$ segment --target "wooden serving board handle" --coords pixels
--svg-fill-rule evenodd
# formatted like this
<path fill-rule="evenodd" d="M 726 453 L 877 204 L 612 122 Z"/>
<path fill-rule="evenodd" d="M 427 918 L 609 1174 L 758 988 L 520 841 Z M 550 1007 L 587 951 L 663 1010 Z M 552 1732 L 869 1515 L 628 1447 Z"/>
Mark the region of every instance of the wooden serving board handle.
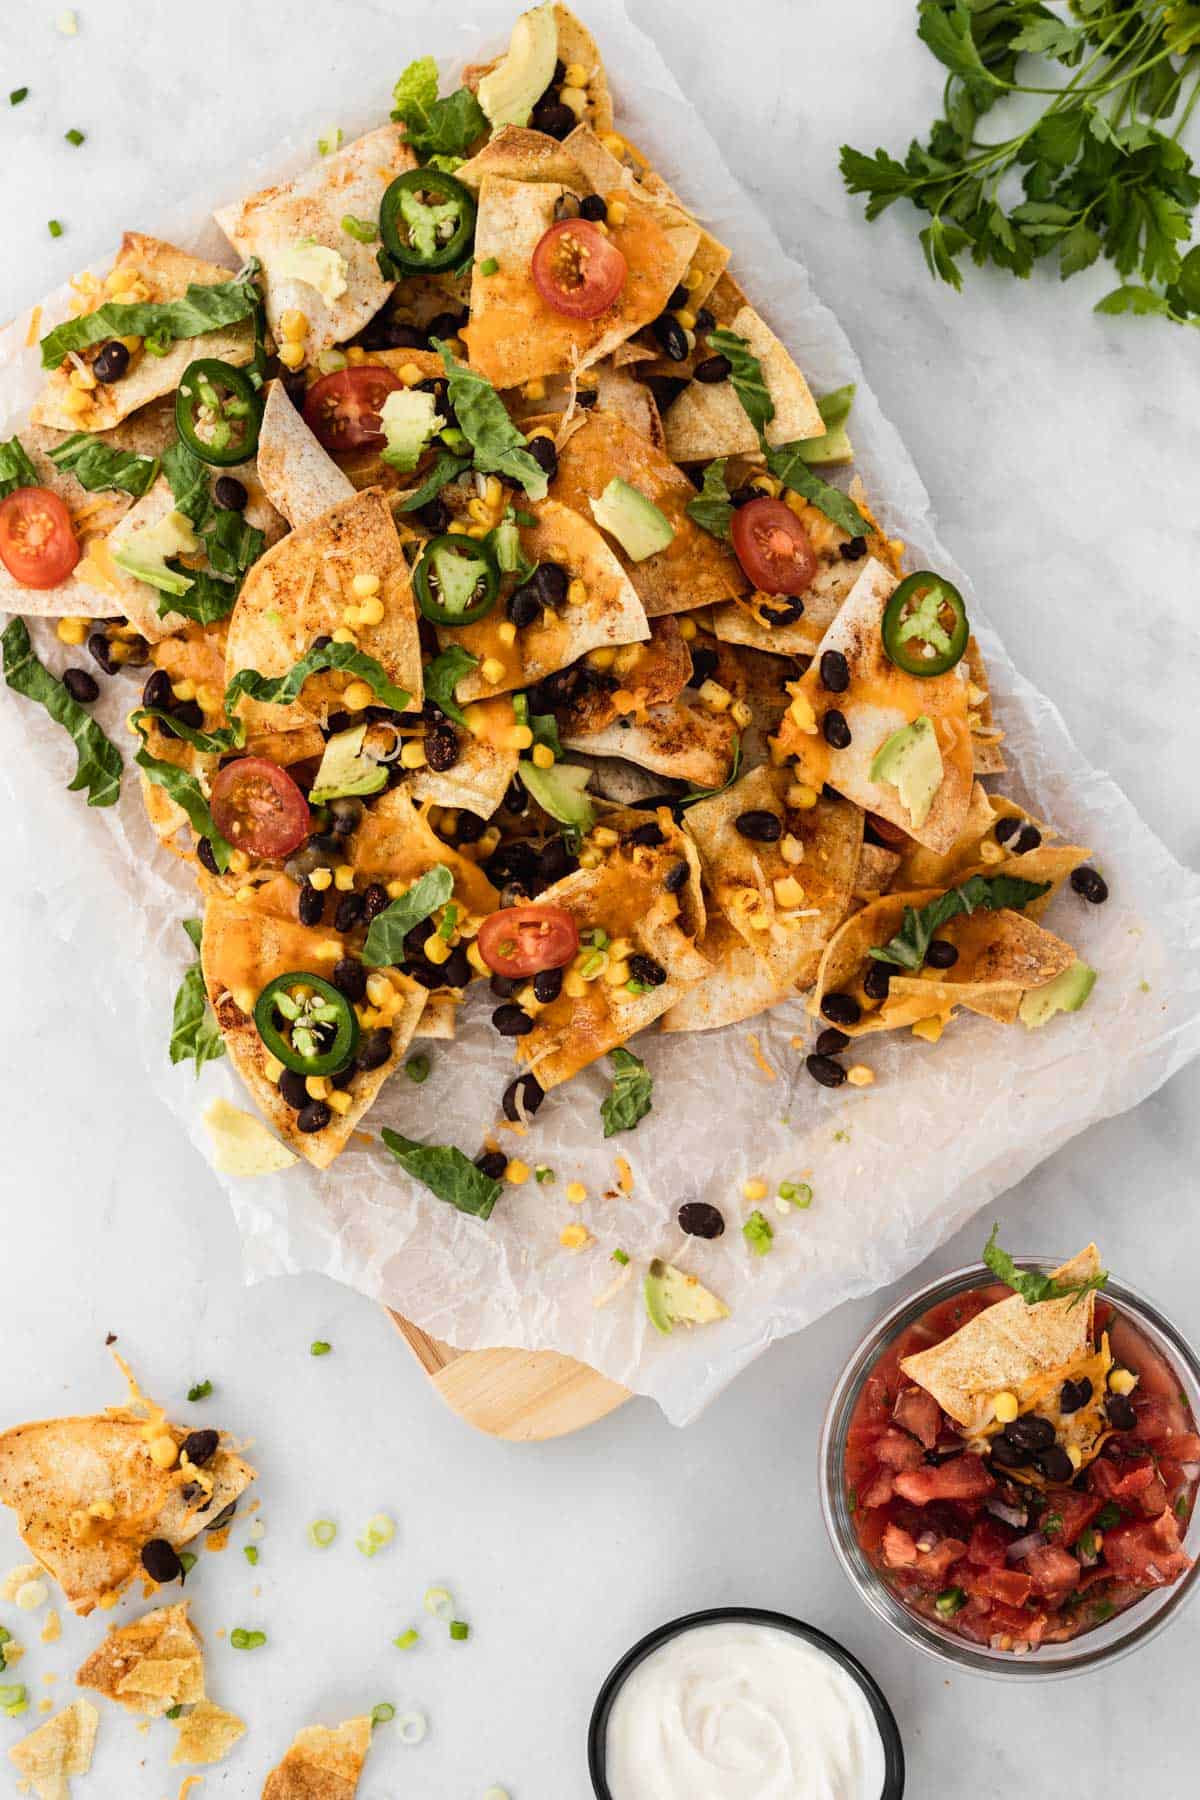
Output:
<path fill-rule="evenodd" d="M 586 1365 L 556 1352 L 501 1348 L 462 1352 L 435 1339 L 394 1311 L 385 1309 L 446 1404 L 471 1426 L 487 1434 L 514 1442 L 536 1442 L 567 1435 L 601 1419 L 631 1398 L 630 1391 Z"/>

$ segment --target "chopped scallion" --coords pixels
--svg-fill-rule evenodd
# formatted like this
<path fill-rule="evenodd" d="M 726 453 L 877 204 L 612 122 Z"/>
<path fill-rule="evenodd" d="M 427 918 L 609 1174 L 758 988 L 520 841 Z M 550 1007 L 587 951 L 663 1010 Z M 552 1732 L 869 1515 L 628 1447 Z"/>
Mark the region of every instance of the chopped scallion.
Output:
<path fill-rule="evenodd" d="M 259 1552 L 257 1547 L 253 1545 L 247 1545 L 243 1547 L 244 1557 L 251 1566 L 257 1566 L 259 1559 Z"/>
<path fill-rule="evenodd" d="M 555 1171 L 546 1165 L 537 1165 L 535 1169 L 535 1178 L 538 1184 L 555 1181 Z"/>
<path fill-rule="evenodd" d="M 242 1628 L 235 1628 L 230 1635 L 230 1640 L 231 1647 L 241 1650 L 252 1650 L 262 1646 L 267 1642 L 266 1634 L 260 1630 L 248 1631 Z"/>
<path fill-rule="evenodd" d="M 184 1550 L 179 1553 L 179 1560 L 185 1576 L 194 1568 L 198 1559 L 194 1553 Z"/>
<path fill-rule="evenodd" d="M 9 97 L 10 105 L 14 106 L 18 105 L 27 98 L 30 90 L 27 86 L 23 86 L 11 91 Z"/>
<path fill-rule="evenodd" d="M 310 1353 L 313 1357 L 326 1355 L 331 1352 L 332 1346 L 329 1342 L 318 1340 L 314 1340 L 310 1346 Z"/>
<path fill-rule="evenodd" d="M 357 1548 L 365 1555 L 372 1558 L 382 1548 L 392 1541 L 395 1534 L 395 1523 L 387 1514 L 380 1513 L 375 1515 L 368 1521 L 363 1534 L 356 1539 Z"/>
<path fill-rule="evenodd" d="M 78 146 L 84 143 L 85 139 L 85 134 L 74 127 L 65 132 L 65 140 L 74 146 Z"/>
<path fill-rule="evenodd" d="M 337 1535 L 337 1526 L 332 1520 L 320 1519 L 310 1524 L 308 1531 L 310 1542 L 316 1547 L 325 1548 L 330 1546 L 334 1541 Z"/>
<path fill-rule="evenodd" d="M 402 1650 L 407 1650 L 413 1647 L 419 1640 L 419 1632 L 414 1628 L 410 1627 L 403 1632 L 393 1640 L 394 1646 Z"/>
<path fill-rule="evenodd" d="M 188 1391 L 187 1398 L 189 1402 L 197 1402 L 210 1396 L 213 1391 L 213 1383 L 207 1379 L 193 1385 Z"/>
<path fill-rule="evenodd" d="M 435 1617 L 448 1621 L 453 1618 L 454 1608 L 453 1596 L 446 1587 L 434 1586 L 426 1590 L 423 1600 L 425 1611 Z"/>
<path fill-rule="evenodd" d="M 341 148 L 343 141 L 343 132 L 341 126 L 335 126 L 318 139 L 317 147 L 320 155 L 325 156 L 333 153 Z"/>
<path fill-rule="evenodd" d="M 369 244 L 378 238 L 378 227 L 376 221 L 361 219 L 348 214 L 341 219 L 341 229 L 361 244 Z"/>
<path fill-rule="evenodd" d="M 164 1716 L 169 1719 L 176 1719 L 180 1717 L 182 1713 L 182 1704 L 178 1703 L 167 1710 Z"/>
<path fill-rule="evenodd" d="M 407 1059 L 404 1066 L 406 1074 L 410 1080 L 416 1084 L 423 1084 L 427 1079 L 431 1071 L 431 1059 L 426 1053 L 417 1053 Z"/>
<path fill-rule="evenodd" d="M 812 1204 L 813 1191 L 809 1183 L 785 1181 L 779 1184 L 779 1198 L 795 1209 L 806 1209 Z"/>
<path fill-rule="evenodd" d="M 622 1266 L 628 1266 L 630 1259 L 628 1253 L 620 1248 L 618 1248 L 613 1251 L 611 1260 Z"/>
<path fill-rule="evenodd" d="M 452 1619 L 449 1623 L 449 1636 L 454 1641 L 466 1641 L 470 1634 L 470 1627 L 466 1622 Z"/>
<path fill-rule="evenodd" d="M 62 237 L 64 228 L 60 221 L 56 219 L 50 219 L 47 226 L 50 235 L 54 238 Z"/>
<path fill-rule="evenodd" d="M 935 1598 L 935 1609 L 942 1618 L 951 1618 L 966 1604 L 966 1595 L 962 1589 L 956 1586 L 941 1591 Z"/>
<path fill-rule="evenodd" d="M 495 275 L 499 269 L 499 261 L 494 257 L 488 257 L 479 264 L 481 276 L 487 277 Z"/>
<path fill-rule="evenodd" d="M 400 1715 L 396 1722 L 398 1732 L 403 1743 L 412 1746 L 420 1743 L 427 1734 L 428 1723 L 424 1715 L 416 1712 Z"/>
<path fill-rule="evenodd" d="M 392 1703 L 378 1703 L 372 1708 L 371 1717 L 372 1726 L 394 1720 L 396 1715 L 396 1709 Z"/>

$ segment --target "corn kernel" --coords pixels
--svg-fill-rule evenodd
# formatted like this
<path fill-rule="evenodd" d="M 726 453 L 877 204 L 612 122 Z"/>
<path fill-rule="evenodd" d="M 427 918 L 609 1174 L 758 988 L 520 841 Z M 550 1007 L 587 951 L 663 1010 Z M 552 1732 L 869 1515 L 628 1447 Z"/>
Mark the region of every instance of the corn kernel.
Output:
<path fill-rule="evenodd" d="M 791 833 L 786 833 L 780 842 L 780 853 L 784 861 L 794 867 L 804 860 L 804 844 Z"/>
<path fill-rule="evenodd" d="M 532 401 L 539 401 L 545 398 L 546 390 L 544 381 L 540 379 L 533 379 L 524 384 L 523 393 L 525 398 Z"/>
<path fill-rule="evenodd" d="M 791 783 L 787 790 L 786 798 L 788 806 L 798 810 L 811 810 L 816 804 L 819 796 L 816 790 L 807 784 L 801 783 Z"/>
<path fill-rule="evenodd" d="M 481 677 L 490 685 L 494 685 L 504 678 L 505 669 L 503 662 L 494 657 L 487 657 L 482 662 L 480 668 Z"/>
<path fill-rule="evenodd" d="M 355 679 L 347 686 L 342 697 L 346 708 L 351 711 L 362 711 L 374 703 L 374 692 L 367 682 Z"/>
<path fill-rule="evenodd" d="M 386 890 L 390 899 L 397 899 L 403 896 L 408 890 L 409 884 L 401 880 L 397 879 L 386 883 Z"/>
<path fill-rule="evenodd" d="M 512 1186 L 520 1185 L 528 1180 L 530 1172 L 528 1165 L 518 1159 L 513 1159 L 508 1162 L 505 1171 L 505 1178 Z"/>
<path fill-rule="evenodd" d="M 223 696 L 221 690 L 205 684 L 200 684 L 196 689 L 195 697 L 205 713 L 218 713 L 222 710 L 223 702 Z"/>
<path fill-rule="evenodd" d="M 585 997 L 589 991 L 589 984 L 577 969 L 570 969 L 564 977 L 563 990 L 569 998 L 578 999 Z"/>
<path fill-rule="evenodd" d="M 284 1069 L 284 1065 L 273 1055 L 268 1054 L 264 1063 L 264 1073 L 267 1080 L 273 1083 L 277 1083 Z"/>
<path fill-rule="evenodd" d="M 319 892 L 323 892 L 329 888 L 333 878 L 332 871 L 327 867 L 320 867 L 312 869 L 307 878 L 310 886 Z"/>
<path fill-rule="evenodd" d="M 1018 1417 L 1019 1407 L 1017 1396 L 1010 1391 L 1005 1390 L 996 1394 L 993 1399 L 993 1414 L 997 1421 L 1004 1424 L 1011 1423 Z"/>
<path fill-rule="evenodd" d="M 345 893 L 353 891 L 354 885 L 354 867 L 347 863 L 343 863 L 334 869 L 334 884 L 337 891 Z"/>
<path fill-rule="evenodd" d="M 612 667 L 616 656 L 616 650 L 612 647 L 600 647 L 587 652 L 586 659 L 589 666 L 598 670 L 606 670 Z"/>
<path fill-rule="evenodd" d="M 866 1087 L 872 1085 L 875 1080 L 875 1074 L 867 1065 L 854 1064 L 847 1071 L 847 1081 L 854 1087 Z"/>
<path fill-rule="evenodd" d="M 480 953 L 477 943 L 472 939 L 467 948 L 467 958 L 473 969 L 480 975 L 489 976 L 492 972 Z"/>
<path fill-rule="evenodd" d="M 427 961 L 435 965 L 441 965 L 448 961 L 452 953 L 450 945 L 435 932 L 426 941 L 423 947 L 423 954 Z"/>
<path fill-rule="evenodd" d="M 587 94 L 582 88 L 564 85 L 559 91 L 558 100 L 570 109 L 578 121 L 582 119 L 587 108 Z"/>
<path fill-rule="evenodd" d="M 580 578 L 575 578 L 569 584 L 567 592 L 567 601 L 573 605 L 581 605 L 587 600 L 587 586 Z"/>
<path fill-rule="evenodd" d="M 327 1076 L 310 1076 L 305 1079 L 305 1089 L 311 1099 L 318 1100 L 323 1100 L 327 1098 L 330 1091 L 330 1084 Z"/>
<path fill-rule="evenodd" d="M 547 744 L 535 744 L 532 749 L 531 758 L 534 765 L 541 769 L 548 769 L 554 767 L 555 759 L 553 751 Z"/>
<path fill-rule="evenodd" d="M 488 506 L 494 510 L 500 507 L 504 498 L 504 492 L 503 487 L 499 479 L 493 475 L 486 478 L 484 493 L 484 498 Z"/>
<path fill-rule="evenodd" d="M 356 574 L 353 578 L 351 585 L 354 595 L 360 599 L 365 599 L 377 594 L 380 588 L 380 577 L 375 573 L 367 571 Z"/>
<path fill-rule="evenodd" d="M 178 1458 L 178 1448 L 174 1439 L 165 1433 L 156 1437 L 150 1442 L 149 1449 L 150 1456 L 156 1467 L 166 1470 L 174 1466 Z"/>
<path fill-rule="evenodd" d="M 73 367 L 69 379 L 71 386 L 80 390 L 89 391 L 97 387 L 97 379 L 90 369 Z"/>
<path fill-rule="evenodd" d="M 360 346 L 348 346 L 345 352 L 348 364 L 352 366 L 359 366 L 367 361 L 367 352 Z"/>
<path fill-rule="evenodd" d="M 424 744 L 418 739 L 411 739 L 405 742 L 401 750 L 399 760 L 402 767 L 409 770 L 414 770 L 426 766 L 427 759 Z"/>
<path fill-rule="evenodd" d="M 754 476 L 749 484 L 757 491 L 769 497 L 777 497 L 781 488 L 781 483 L 774 477 L 765 473 Z"/>
<path fill-rule="evenodd" d="M 305 358 L 305 351 L 303 343 L 295 342 L 286 342 L 279 346 L 277 353 L 280 362 L 286 367 L 292 370 L 297 370 L 303 365 Z"/>
<path fill-rule="evenodd" d="M 608 201 L 607 210 L 607 218 L 610 225 L 619 226 L 626 222 L 628 215 L 628 208 L 624 201 L 617 199 Z"/>
<path fill-rule="evenodd" d="M 327 1103 L 332 1110 L 339 1115 L 343 1116 L 348 1113 L 353 1103 L 352 1096 L 346 1090 L 331 1090 L 327 1098 Z"/>
<path fill-rule="evenodd" d="M 528 725 L 518 725 L 510 730 L 506 735 L 506 741 L 509 747 L 521 750 L 530 748 L 533 743 L 533 731 Z"/>
<path fill-rule="evenodd" d="M 795 690 L 788 709 L 788 715 L 791 721 L 800 732 L 809 735 L 816 735 L 818 729 L 812 704 L 807 694 L 800 690 Z"/>
<path fill-rule="evenodd" d="M 1115 1368 L 1109 1373 L 1107 1385 L 1110 1391 L 1121 1396 L 1127 1396 L 1133 1391 L 1137 1384 L 1138 1378 L 1132 1371 L 1124 1368 Z"/>
<path fill-rule="evenodd" d="M 477 520 L 464 527 L 459 525 L 458 529 L 462 535 L 478 540 L 486 537 L 491 529 L 490 523 L 482 523 Z"/>
<path fill-rule="evenodd" d="M 600 141 L 604 148 L 613 156 L 619 158 L 623 155 L 626 147 L 625 141 L 621 135 L 614 132 L 608 132 L 601 136 Z"/>
<path fill-rule="evenodd" d="M 339 626 L 332 634 L 332 638 L 335 643 L 342 643 L 357 646 L 357 640 L 353 631 L 344 626 Z"/>
<path fill-rule="evenodd" d="M 732 703 L 732 696 L 729 690 L 709 677 L 700 686 L 699 695 L 702 702 L 711 712 L 722 712 L 728 710 Z"/>
<path fill-rule="evenodd" d="M 691 641 L 696 638 L 698 629 L 695 620 L 691 618 L 685 617 L 679 620 L 678 627 L 680 637 L 685 641 Z"/>
<path fill-rule="evenodd" d="M 253 886 L 249 885 L 244 885 L 236 891 L 235 898 L 238 903 L 245 904 L 253 900 L 255 896 L 255 890 Z"/>
<path fill-rule="evenodd" d="M 309 322 L 307 317 L 303 312 L 296 309 L 287 309 L 280 315 L 280 328 L 283 339 L 294 342 L 304 338 L 308 330 Z"/>
<path fill-rule="evenodd" d="M 588 846 L 578 855 L 581 868 L 592 869 L 598 868 L 603 861 L 603 853 L 598 849 Z"/>
<path fill-rule="evenodd" d="M 126 336 L 119 340 L 132 356 L 142 349 L 142 341 L 141 337 L 135 336 Z"/>
<path fill-rule="evenodd" d="M 757 1202 L 767 1197 L 769 1191 L 768 1184 L 759 1178 L 751 1178 L 742 1183 L 742 1196 L 748 1202 Z"/>
<path fill-rule="evenodd" d="M 470 500 L 467 508 L 468 514 L 475 522 L 480 523 L 490 528 L 492 523 L 492 511 L 483 499 L 476 497 Z"/>
<path fill-rule="evenodd" d="M 676 320 L 684 330 L 694 332 L 696 325 L 696 314 L 689 308 L 680 308 L 673 314 Z"/>
<path fill-rule="evenodd" d="M 84 643 L 88 634 L 89 621 L 81 618 L 65 617 L 60 619 L 56 628 L 56 634 L 61 642 L 73 646 L 78 646 Z"/>
<path fill-rule="evenodd" d="M 485 860 L 493 854 L 500 844 L 500 830 L 494 826 L 489 826 L 488 830 L 477 841 L 476 849 L 481 860 Z"/>
<path fill-rule="evenodd" d="M 381 597 L 373 596 L 364 601 L 358 610 L 358 618 L 360 623 L 367 626 L 376 626 L 382 623 L 385 615 L 385 607 Z"/>
<path fill-rule="evenodd" d="M 791 874 L 775 878 L 772 885 L 776 904 L 783 909 L 792 909 L 802 906 L 805 898 L 805 889 Z"/>
<path fill-rule="evenodd" d="M 988 695 L 973 682 L 968 682 L 967 691 L 968 705 L 978 708 L 983 705 Z"/>
<path fill-rule="evenodd" d="M 78 415 L 88 411 L 92 404 L 88 393 L 68 386 L 62 397 L 62 405 L 65 410 L 74 415 Z"/>
<path fill-rule="evenodd" d="M 563 78 L 563 85 L 579 88 L 586 88 L 588 81 L 588 72 L 582 64 L 576 62 L 567 66 Z"/>
<path fill-rule="evenodd" d="M 705 282 L 705 276 L 703 271 L 693 266 L 685 275 L 683 284 L 689 294 L 695 294 Z"/>
<path fill-rule="evenodd" d="M 582 1205 L 587 1200 L 587 1190 L 585 1185 L 577 1180 L 568 1184 L 565 1190 L 565 1197 L 569 1204 Z"/>
<path fill-rule="evenodd" d="M 931 1043 L 936 1043 L 940 1038 L 944 1029 L 944 1021 L 936 1015 L 915 1022 L 911 1027 L 912 1035 Z"/>
<path fill-rule="evenodd" d="M 600 848 L 613 848 L 619 841 L 619 833 L 612 828 L 605 826 L 597 826 L 591 833 L 591 841 Z"/>
<path fill-rule="evenodd" d="M 986 863 L 995 864 L 1004 859 L 1005 853 L 1001 846 L 990 840 L 985 840 L 981 843 L 979 851 L 980 859 Z"/>
<path fill-rule="evenodd" d="M 743 730 L 751 725 L 753 718 L 752 709 L 746 701 L 738 699 L 734 702 L 730 709 L 731 716 L 739 729 Z"/>
<path fill-rule="evenodd" d="M 634 952 L 634 945 L 628 937 L 618 937 L 612 939 L 608 942 L 607 949 L 610 957 L 618 959 L 626 959 Z"/>
<path fill-rule="evenodd" d="M 239 849 L 235 849 L 230 852 L 229 867 L 231 873 L 238 875 L 246 873 L 250 866 L 250 857 L 246 851 Z"/>
<path fill-rule="evenodd" d="M 565 1248 L 571 1250 L 579 1250 L 587 1246 L 592 1240 L 585 1226 L 575 1223 L 564 1228 L 560 1234 L 560 1244 Z"/>

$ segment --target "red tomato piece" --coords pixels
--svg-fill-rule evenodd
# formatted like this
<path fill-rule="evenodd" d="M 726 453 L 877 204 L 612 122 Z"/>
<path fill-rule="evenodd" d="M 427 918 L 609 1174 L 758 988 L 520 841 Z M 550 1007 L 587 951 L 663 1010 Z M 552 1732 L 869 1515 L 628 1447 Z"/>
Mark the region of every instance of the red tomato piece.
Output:
<path fill-rule="evenodd" d="M 68 508 L 57 494 L 43 487 L 16 488 L 0 504 L 0 560 L 19 585 L 36 589 L 52 588 L 62 582 L 78 563 L 81 553 Z"/>
<path fill-rule="evenodd" d="M 578 927 L 572 915 L 560 906 L 536 904 L 501 909 L 490 915 L 479 929 L 477 941 L 481 956 L 491 969 L 502 976 L 523 977 L 551 968 L 561 968 L 575 956 L 579 947 Z"/>
<path fill-rule="evenodd" d="M 874 1454 L 878 1462 L 893 1470 L 916 1470 L 924 1464 L 924 1453 L 920 1444 L 905 1432 L 890 1429 L 879 1438 L 874 1447 Z"/>
<path fill-rule="evenodd" d="M 989 1518 L 977 1520 L 973 1527 L 967 1550 L 968 1561 L 977 1568 L 1005 1568 L 1007 1547 L 1011 1539 L 1007 1537 L 997 1522 Z"/>
<path fill-rule="evenodd" d="M 403 389 L 403 382 L 386 366 L 365 364 L 337 371 L 318 380 L 308 392 L 303 409 L 305 420 L 324 448 L 336 452 L 378 447 L 386 441 L 379 416 L 389 393 Z"/>
<path fill-rule="evenodd" d="M 987 1622 L 988 1628 L 987 1639 L 1001 1635 L 1036 1648 L 1043 1640 L 1049 1624 L 1048 1616 L 1043 1613 L 1033 1613 L 998 1603 L 992 1606 Z"/>
<path fill-rule="evenodd" d="M 1103 1554 L 1109 1573 L 1118 1580 L 1126 1580 L 1142 1587 L 1168 1586 L 1191 1568 L 1191 1560 L 1183 1550 L 1176 1520 L 1169 1511 L 1150 1522 L 1119 1525 L 1104 1533 Z"/>
<path fill-rule="evenodd" d="M 764 496 L 734 510 L 731 527 L 733 546 L 744 573 L 759 591 L 769 594 L 801 595 L 810 585 L 818 570 L 818 559 L 806 529 L 782 501 Z"/>
<path fill-rule="evenodd" d="M 210 803 L 214 824 L 231 845 L 259 858 L 280 859 L 294 851 L 309 834 L 311 822 L 307 800 L 289 774 L 267 758 L 243 757 L 225 765 L 214 778 Z"/>
<path fill-rule="evenodd" d="M 936 1445 L 941 1429 L 941 1409 L 931 1394 L 914 1384 L 902 1390 L 897 1398 L 892 1415 L 896 1423 L 919 1440 L 926 1449 L 932 1449 Z"/>
<path fill-rule="evenodd" d="M 891 1474 L 885 1472 L 880 1474 L 860 1496 L 860 1505 L 866 1509 L 874 1509 L 887 1504 L 894 1496 L 894 1483 Z"/>
<path fill-rule="evenodd" d="M 1103 1498 L 1123 1502 L 1133 1500 L 1147 1488 L 1155 1477 L 1154 1463 L 1148 1458 L 1134 1461 L 1116 1461 L 1102 1455 L 1092 1464 L 1090 1472 L 1092 1490 Z"/>
<path fill-rule="evenodd" d="M 1051 1544 L 1030 1552 L 1023 1562 L 1023 1569 L 1039 1592 L 1047 1595 L 1066 1593 L 1076 1586 L 1081 1572 L 1081 1566 L 1077 1559 L 1059 1546 Z"/>
<path fill-rule="evenodd" d="M 966 1547 L 962 1540 L 951 1537 L 944 1538 L 928 1550 L 922 1550 L 910 1533 L 893 1523 L 889 1523 L 884 1533 L 882 1545 L 883 1560 L 889 1568 L 910 1570 L 919 1580 L 939 1587 L 943 1585 L 948 1571 L 963 1555 Z"/>
<path fill-rule="evenodd" d="M 1022 1607 L 1032 1593 L 1033 1583 L 1030 1575 L 1018 1569 L 1003 1567 L 988 1567 L 964 1572 L 961 1584 L 966 1591 L 981 1599 L 987 1599 L 1007 1606 Z"/>
<path fill-rule="evenodd" d="M 984 1498 L 994 1490 L 995 1484 L 980 1456 L 967 1453 L 942 1464 L 898 1473 L 895 1478 L 896 1492 L 915 1505 L 924 1505 L 936 1500 L 956 1500 L 967 1501 Z"/>
<path fill-rule="evenodd" d="M 533 251 L 531 269 L 533 280 L 541 299 L 553 310 L 565 316 L 583 319 L 596 318 L 614 302 L 626 279 L 627 260 L 612 239 L 591 222 L 579 218 L 560 221 L 546 231 Z"/>
<path fill-rule="evenodd" d="M 1136 1417 L 1136 1423 L 1132 1432 L 1127 1435 L 1140 1442 L 1156 1444 L 1171 1439 L 1171 1447 L 1174 1452 L 1175 1440 L 1188 1434 L 1189 1424 L 1187 1411 L 1177 1397 L 1153 1394 L 1135 1395 L 1133 1401 Z"/>
<path fill-rule="evenodd" d="M 1093 1521 L 1101 1509 L 1102 1500 L 1094 1494 L 1072 1490 L 1055 1491 L 1041 1523 L 1044 1533 L 1057 1545 L 1068 1548 L 1074 1544 L 1080 1535 Z M 1061 1527 L 1053 1532 L 1047 1531 L 1045 1520 L 1052 1512 L 1062 1519 Z"/>
<path fill-rule="evenodd" d="M 1142 1491 L 1138 1497 L 1138 1502 L 1141 1512 L 1147 1517 L 1155 1517 L 1166 1511 L 1168 1504 L 1168 1493 L 1164 1481 L 1156 1474 L 1154 1478 Z"/>

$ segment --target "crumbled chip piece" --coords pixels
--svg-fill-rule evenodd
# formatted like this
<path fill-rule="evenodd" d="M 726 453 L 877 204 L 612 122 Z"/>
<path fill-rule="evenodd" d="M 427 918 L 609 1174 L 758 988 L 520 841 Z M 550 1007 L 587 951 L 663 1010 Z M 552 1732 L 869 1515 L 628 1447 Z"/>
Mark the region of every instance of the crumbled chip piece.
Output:
<path fill-rule="evenodd" d="M 54 1643 L 61 1638 L 62 1631 L 60 1615 L 56 1609 L 51 1608 L 46 1617 L 40 1636 L 43 1643 Z"/>
<path fill-rule="evenodd" d="M 188 1714 L 176 1720 L 177 1740 L 170 1760 L 172 1765 L 187 1764 L 211 1764 L 222 1760 L 245 1733 L 246 1723 L 236 1715 L 203 1698 Z"/>
<path fill-rule="evenodd" d="M 353 1800 L 371 1739 L 371 1718 L 365 1716 L 347 1721 L 333 1729 L 317 1726 L 304 1728 L 298 1733 L 283 1759 L 268 1776 L 263 1789 L 262 1800 Z"/>
<path fill-rule="evenodd" d="M 42 1570 L 37 1563 L 18 1565 L 8 1571 L 0 1588 L 0 1598 L 11 1603 L 15 1602 L 18 1590 L 41 1574 Z"/>
<path fill-rule="evenodd" d="M 186 1601 L 172 1606 L 155 1609 L 130 1624 L 113 1628 L 98 1649 L 83 1664 L 76 1675 L 77 1684 L 96 1690 L 132 1711 L 159 1716 L 177 1705 L 199 1703 L 205 1696 L 204 1662 L 199 1639 L 189 1619 Z"/>
<path fill-rule="evenodd" d="M 10 1748 L 9 1756 L 23 1779 L 31 1783 L 38 1800 L 70 1800 L 69 1776 L 87 1774 L 91 1764 L 99 1718 L 98 1710 L 85 1700 L 77 1700 Z"/>
<path fill-rule="evenodd" d="M 261 1121 L 222 1098 L 218 1098 L 205 1110 L 204 1119 L 214 1144 L 214 1165 L 221 1172 L 239 1176 L 262 1175 L 282 1171 L 300 1160 L 270 1133 Z"/>

